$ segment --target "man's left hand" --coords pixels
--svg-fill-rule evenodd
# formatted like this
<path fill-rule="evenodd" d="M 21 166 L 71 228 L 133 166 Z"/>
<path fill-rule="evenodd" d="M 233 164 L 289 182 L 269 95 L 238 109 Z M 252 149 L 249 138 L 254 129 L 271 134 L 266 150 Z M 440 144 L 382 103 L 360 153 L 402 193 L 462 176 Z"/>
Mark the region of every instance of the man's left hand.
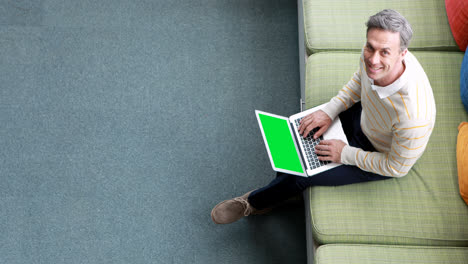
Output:
<path fill-rule="evenodd" d="M 318 159 L 322 161 L 331 161 L 335 163 L 341 163 L 341 154 L 342 150 L 346 144 L 342 141 L 340 140 L 333 139 L 329 140 L 322 140 L 315 148 L 315 153 L 321 156 L 318 156 Z"/>

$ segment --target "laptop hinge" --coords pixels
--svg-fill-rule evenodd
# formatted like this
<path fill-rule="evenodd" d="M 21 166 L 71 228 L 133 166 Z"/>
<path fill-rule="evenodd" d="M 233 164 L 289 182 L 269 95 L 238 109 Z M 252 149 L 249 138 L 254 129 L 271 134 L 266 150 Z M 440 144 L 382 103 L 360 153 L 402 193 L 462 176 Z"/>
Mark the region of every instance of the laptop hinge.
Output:
<path fill-rule="evenodd" d="M 292 134 L 293 134 L 296 143 L 296 149 L 300 156 L 301 160 L 301 164 L 303 165 L 303 169 L 305 170 L 305 175 L 308 176 L 307 172 L 310 168 L 308 160 L 304 157 L 300 146 L 301 142 L 294 131 L 296 129 L 294 125 L 291 121 L 289 121 L 289 125 L 290 125 L 292 130 L 293 130 Z"/>

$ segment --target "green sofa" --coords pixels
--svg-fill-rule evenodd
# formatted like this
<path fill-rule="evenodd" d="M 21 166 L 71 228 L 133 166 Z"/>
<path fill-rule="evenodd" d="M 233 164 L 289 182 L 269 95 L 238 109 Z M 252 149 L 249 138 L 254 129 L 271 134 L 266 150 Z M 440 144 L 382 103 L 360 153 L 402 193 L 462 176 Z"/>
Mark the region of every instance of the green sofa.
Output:
<path fill-rule="evenodd" d="M 370 16 L 385 8 L 392 8 L 403 14 L 413 26 L 414 36 L 409 49 L 418 59 L 427 73 L 435 95 L 437 111 L 436 125 L 425 153 L 406 177 L 383 181 L 337 187 L 313 187 L 305 191 L 306 216 L 309 263 L 365 263 L 468 263 L 468 207 L 459 196 L 456 159 L 457 126 L 468 119 L 460 98 L 460 69 L 464 54 L 457 47 L 450 30 L 443 0 L 400 0 L 396 1 L 376 0 L 372 1 L 354 0 L 321 1 L 317 0 L 299 0 L 299 29 L 304 46 L 300 48 L 300 58 L 306 58 L 301 71 L 303 86 L 302 96 L 306 109 L 329 101 L 350 78 L 358 67 L 360 52 L 366 40 L 366 30 L 365 23 Z"/>

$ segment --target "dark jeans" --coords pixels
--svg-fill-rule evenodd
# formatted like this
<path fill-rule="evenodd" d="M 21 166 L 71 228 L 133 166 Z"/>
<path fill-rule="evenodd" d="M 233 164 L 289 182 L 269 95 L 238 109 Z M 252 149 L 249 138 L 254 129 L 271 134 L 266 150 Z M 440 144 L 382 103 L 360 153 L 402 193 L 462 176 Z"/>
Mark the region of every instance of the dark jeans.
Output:
<path fill-rule="evenodd" d="M 301 193 L 307 188 L 313 186 L 337 186 L 364 182 L 387 179 L 391 178 L 364 171 L 355 166 L 347 165 L 342 165 L 310 177 L 304 177 L 282 173 L 277 173 L 277 177 L 266 186 L 252 192 L 248 198 L 249 203 L 256 209 L 262 209 L 274 206 L 284 201 Z M 361 109 L 361 104 L 357 102 L 354 106 L 340 114 L 340 119 L 349 144 L 351 146 L 357 147 L 367 151 L 376 151 L 362 131 L 360 125 Z"/>

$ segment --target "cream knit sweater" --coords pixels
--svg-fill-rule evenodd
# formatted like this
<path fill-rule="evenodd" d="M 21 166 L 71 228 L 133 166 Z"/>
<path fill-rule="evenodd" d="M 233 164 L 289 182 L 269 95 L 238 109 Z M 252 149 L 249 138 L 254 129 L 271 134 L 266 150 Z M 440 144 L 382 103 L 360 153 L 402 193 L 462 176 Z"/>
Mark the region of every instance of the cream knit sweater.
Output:
<path fill-rule="evenodd" d="M 349 108 L 356 102 L 361 101 L 362 106 L 361 121 L 361 129 L 378 152 L 368 152 L 348 145 L 343 148 L 340 161 L 344 164 L 357 166 L 363 170 L 387 176 L 400 177 L 405 176 L 424 151 L 428 142 L 435 123 L 436 111 L 433 93 L 428 79 L 423 69 L 415 57 L 408 51 L 404 59 L 406 69 L 397 81 L 385 87 L 373 86 L 373 80 L 367 77 L 362 53 L 360 61 L 360 68 L 343 88 L 322 110 L 333 119 L 340 113 Z"/>

